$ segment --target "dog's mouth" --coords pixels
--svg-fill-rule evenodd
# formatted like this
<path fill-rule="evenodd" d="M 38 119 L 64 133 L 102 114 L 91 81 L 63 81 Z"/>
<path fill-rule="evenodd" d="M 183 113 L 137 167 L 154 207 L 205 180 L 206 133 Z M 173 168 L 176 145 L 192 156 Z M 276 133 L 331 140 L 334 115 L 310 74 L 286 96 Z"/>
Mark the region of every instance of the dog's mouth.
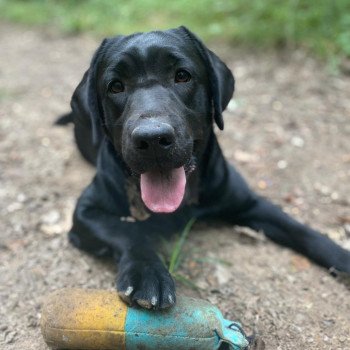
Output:
<path fill-rule="evenodd" d="M 186 180 L 185 168 L 182 166 L 178 168 L 167 170 L 155 170 L 146 172 L 141 175 L 140 180 L 141 198 L 149 210 L 156 213 L 170 213 L 175 211 L 180 206 L 185 194 Z"/>
<path fill-rule="evenodd" d="M 140 174 L 140 183 L 141 197 L 144 203 L 149 210 L 155 213 L 171 213 L 177 210 L 183 201 L 185 196 L 186 188 L 187 178 L 196 168 L 197 158 L 193 156 L 182 166 L 174 168 L 167 168 L 167 169 L 158 167 Z"/>
<path fill-rule="evenodd" d="M 186 185 L 189 174 L 195 171 L 197 163 L 196 146 L 196 141 L 193 146 L 187 151 L 179 155 L 174 155 L 168 158 L 155 158 L 148 161 L 142 160 L 137 163 L 137 158 L 128 158 L 129 162 L 127 162 L 131 175 L 139 182 L 140 196 L 144 204 L 151 212 L 158 213 L 171 213 L 177 210 L 184 201 L 186 194 Z"/>

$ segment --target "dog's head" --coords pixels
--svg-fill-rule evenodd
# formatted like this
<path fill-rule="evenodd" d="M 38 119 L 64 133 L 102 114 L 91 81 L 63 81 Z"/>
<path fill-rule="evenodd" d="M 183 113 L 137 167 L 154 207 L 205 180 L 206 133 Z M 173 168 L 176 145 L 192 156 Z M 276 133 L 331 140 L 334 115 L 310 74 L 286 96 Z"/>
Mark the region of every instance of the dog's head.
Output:
<path fill-rule="evenodd" d="M 94 55 L 89 70 L 79 88 L 87 93 L 87 103 L 91 120 L 94 142 L 98 143 L 104 132 L 133 174 L 140 177 L 141 197 L 148 208 L 154 212 L 172 212 L 178 208 L 184 197 L 187 176 L 194 168 L 204 149 L 214 121 L 223 130 L 222 112 L 226 107 L 234 91 L 234 79 L 226 65 L 185 27 L 174 29 L 105 39 Z"/>

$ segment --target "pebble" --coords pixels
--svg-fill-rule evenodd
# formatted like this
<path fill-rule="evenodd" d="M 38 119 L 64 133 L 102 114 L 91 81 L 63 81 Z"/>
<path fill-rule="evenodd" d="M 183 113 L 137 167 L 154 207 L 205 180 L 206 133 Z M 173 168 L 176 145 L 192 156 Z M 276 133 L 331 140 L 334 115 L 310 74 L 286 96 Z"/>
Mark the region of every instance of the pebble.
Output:
<path fill-rule="evenodd" d="M 259 180 L 257 186 L 258 184 L 258 188 L 262 190 L 264 190 L 268 187 L 267 182 L 263 180 Z"/>
<path fill-rule="evenodd" d="M 285 160 L 279 160 L 277 164 L 277 167 L 280 169 L 286 169 L 288 165 L 287 161 Z"/>
<path fill-rule="evenodd" d="M 23 193 L 19 193 L 17 196 L 17 201 L 21 203 L 25 202 L 27 200 L 27 196 Z"/>
<path fill-rule="evenodd" d="M 50 236 L 63 233 L 64 231 L 63 227 L 61 225 L 57 224 L 50 225 L 46 224 L 42 224 L 41 226 L 40 224 L 40 231 L 49 236 Z"/>
<path fill-rule="evenodd" d="M 53 210 L 49 212 L 42 217 L 42 223 L 50 225 L 56 224 L 59 220 L 60 218 L 60 214 L 57 210 Z"/>
<path fill-rule="evenodd" d="M 215 274 L 215 278 L 216 276 L 219 285 L 221 285 L 226 283 L 230 280 L 231 276 L 231 270 L 219 264 L 216 267 Z"/>
<path fill-rule="evenodd" d="M 17 332 L 15 331 L 8 331 L 10 332 L 6 332 L 5 335 L 4 340 L 6 344 L 10 344 L 14 342 L 17 335 Z"/>
<path fill-rule="evenodd" d="M 259 158 L 256 154 L 250 153 L 244 151 L 238 150 L 237 149 L 234 153 L 234 159 L 242 163 L 256 163 L 259 159 Z"/>
<path fill-rule="evenodd" d="M 304 139 L 302 139 L 302 138 L 298 136 L 295 136 L 291 138 L 291 144 L 296 147 L 302 148 L 303 147 L 305 143 Z"/>
<path fill-rule="evenodd" d="M 331 191 L 330 188 L 324 185 L 317 182 L 314 185 L 315 190 L 319 192 L 324 195 L 330 195 Z"/>
<path fill-rule="evenodd" d="M 10 213 L 17 211 L 23 208 L 23 204 L 19 202 L 13 202 L 15 203 L 11 203 L 7 208 L 7 212 Z"/>
<path fill-rule="evenodd" d="M 227 111 L 232 112 L 236 111 L 238 107 L 238 106 L 237 102 L 233 99 L 231 99 L 227 107 Z"/>
<path fill-rule="evenodd" d="M 332 192 L 330 196 L 331 196 L 331 199 L 335 201 L 339 199 L 339 194 L 336 192 Z"/>

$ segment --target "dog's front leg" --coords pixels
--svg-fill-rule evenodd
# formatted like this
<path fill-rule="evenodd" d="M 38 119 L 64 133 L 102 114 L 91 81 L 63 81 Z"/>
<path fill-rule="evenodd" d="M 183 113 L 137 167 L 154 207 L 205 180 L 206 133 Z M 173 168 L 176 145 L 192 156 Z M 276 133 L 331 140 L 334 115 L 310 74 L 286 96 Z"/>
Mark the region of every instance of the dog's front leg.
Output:
<path fill-rule="evenodd" d="M 175 284 L 170 274 L 157 255 L 152 246 L 152 242 L 146 233 L 154 228 L 146 222 L 127 222 L 123 221 L 116 215 L 107 212 L 85 201 L 83 196 L 78 203 L 74 216 L 74 222 L 73 227 L 69 235 L 72 243 L 79 248 L 86 250 L 97 255 L 110 249 L 118 264 L 117 289 L 121 298 L 129 304 L 138 304 L 143 307 L 148 308 L 165 308 L 170 306 L 175 303 Z"/>

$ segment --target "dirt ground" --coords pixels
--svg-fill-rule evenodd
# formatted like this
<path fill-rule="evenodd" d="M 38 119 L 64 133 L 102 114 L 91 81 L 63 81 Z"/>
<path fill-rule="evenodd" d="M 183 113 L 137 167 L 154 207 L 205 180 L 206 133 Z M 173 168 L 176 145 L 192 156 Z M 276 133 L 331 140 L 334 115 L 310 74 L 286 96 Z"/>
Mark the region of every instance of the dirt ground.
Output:
<path fill-rule="evenodd" d="M 95 171 L 82 160 L 75 147 L 70 128 L 53 127 L 52 123 L 58 115 L 68 111 L 71 94 L 87 66 L 97 41 L 86 36 L 65 37 L 42 30 L 33 30 L 2 23 L 0 27 L 0 325 L 0 348 L 6 350 L 20 349 L 33 350 L 47 350 L 39 330 L 40 308 L 47 293 L 60 287 L 113 288 L 116 269 L 111 263 L 97 260 L 76 250 L 67 243 L 66 235 L 76 199 Z M 350 77 L 330 76 L 324 67 L 301 52 L 292 55 L 219 49 L 237 77 L 237 92 L 225 115 L 226 130 L 218 135 L 228 158 L 242 171 L 253 188 L 272 199 L 297 218 L 328 234 L 350 250 Z M 202 297 L 217 305 L 229 319 L 241 321 L 248 333 L 258 333 L 265 339 L 267 349 L 350 349 L 350 291 L 345 278 L 333 278 L 329 273 L 289 250 L 277 246 L 253 232 L 234 227 L 197 224 L 192 232 L 185 248 L 181 274 L 189 277 L 200 289 L 196 291 L 179 283 L 177 292 Z"/>

